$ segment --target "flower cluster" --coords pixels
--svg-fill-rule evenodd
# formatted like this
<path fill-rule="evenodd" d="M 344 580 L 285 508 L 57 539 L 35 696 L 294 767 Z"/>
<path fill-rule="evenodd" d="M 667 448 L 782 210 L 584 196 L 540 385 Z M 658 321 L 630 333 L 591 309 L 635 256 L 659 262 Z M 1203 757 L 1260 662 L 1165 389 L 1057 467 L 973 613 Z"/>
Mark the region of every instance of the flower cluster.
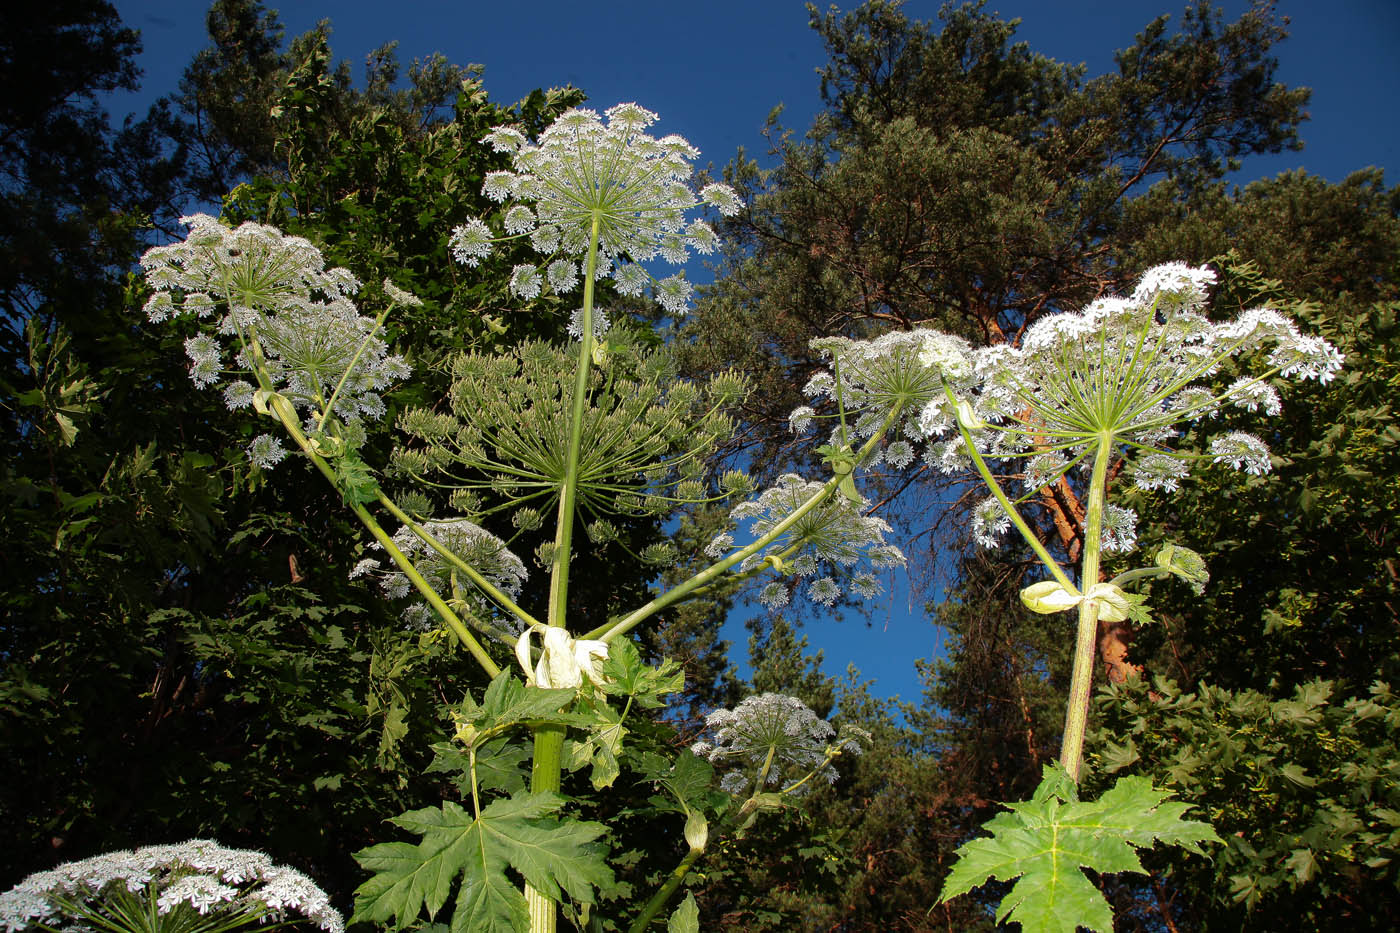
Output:
<path fill-rule="evenodd" d="M 947 342 L 950 362 L 954 353 L 964 357 L 971 347 L 960 339 L 925 330 L 894 331 L 869 340 L 855 340 L 837 337 L 815 339 L 811 344 L 827 362 L 828 369 L 812 377 L 803 391 L 820 404 L 824 398 L 828 406 L 838 406 L 852 422 L 845 427 L 847 439 L 869 438 L 880 430 L 889 411 L 898 409 L 902 414 L 893 434 L 900 437 L 886 446 L 878 459 L 865 465 L 873 466 L 882 459 L 899 469 L 913 461 L 914 451 L 908 440 L 921 440 L 925 437 L 918 416 L 924 406 L 942 397 L 943 390 L 940 370 L 928 364 L 927 353 Z M 803 406 L 793 411 L 789 424 L 795 432 L 805 432 L 814 422 L 817 412 L 812 406 Z"/>
<path fill-rule="evenodd" d="M 706 716 L 706 728 L 712 738 L 694 743 L 691 748 L 693 753 L 714 763 L 732 767 L 722 779 L 721 787 L 734 794 L 762 791 L 766 788 L 785 789 L 813 774 L 832 782 L 837 775 L 831 761 L 841 753 L 860 754 L 862 741 L 868 743 L 870 735 L 857 727 L 843 726 L 840 733 L 797 698 L 780 694 L 765 693 L 746 698 L 734 710 L 718 709 Z M 805 785 L 794 790 L 799 793 L 807 790 Z"/>
<path fill-rule="evenodd" d="M 419 527 L 426 534 L 475 570 L 489 582 L 514 599 L 518 596 L 527 577 L 527 571 L 523 563 L 501 539 L 465 518 L 424 521 Z M 485 616 L 492 613 L 494 604 L 477 591 L 465 577 L 459 576 L 456 566 L 441 555 L 409 527 L 403 526 L 393 537 L 393 542 L 437 592 L 449 594 L 453 600 L 466 604 L 476 615 Z M 381 589 L 391 599 L 402 598 L 415 591 L 407 576 L 397 570 L 379 572 Z M 434 627 L 439 621 L 433 609 L 425 602 L 416 602 L 404 610 L 403 617 L 412 627 L 427 629 Z M 356 564 L 350 575 L 352 579 L 381 570 L 381 561 L 367 557 Z M 519 620 L 510 619 L 506 623 L 512 634 L 518 635 L 522 629 Z M 370 546 L 384 550 L 376 543 Z"/>
<path fill-rule="evenodd" d="M 379 393 L 409 374 L 409 366 L 377 337 L 381 321 L 361 315 L 349 298 L 360 288 L 357 279 L 344 268 L 326 269 L 322 254 L 305 239 L 286 236 L 274 228 L 248 222 L 232 230 L 202 213 L 181 219 L 191 230 L 185 241 L 149 249 L 140 261 L 153 293 L 144 306 L 148 318 L 155 323 L 186 314 L 205 319 L 219 314 L 216 329 L 189 338 L 185 344 L 193 381 L 201 387 L 222 385 L 225 403 L 231 410 L 257 405 L 259 388 L 274 390 L 312 418 L 314 426 L 332 414 L 348 422 L 381 417 L 386 409 Z M 265 434 L 252 443 L 248 453 L 261 466 L 273 466 L 286 453 L 275 439 Z M 386 282 L 385 291 L 395 305 L 415 305 L 419 300 Z M 230 369 L 254 374 L 253 381 L 230 376 Z"/>
<path fill-rule="evenodd" d="M 1126 474 L 1140 489 L 1174 491 L 1189 474 L 1191 456 L 1172 449 L 1185 424 L 1214 416 L 1226 405 L 1271 415 L 1281 410 L 1278 392 L 1269 381 L 1274 376 L 1329 382 L 1342 365 L 1341 354 L 1325 340 L 1302 334 L 1293 322 L 1275 309 L 1253 309 L 1233 321 L 1214 323 L 1203 314 L 1213 271 L 1176 263 L 1150 268 L 1129 298 L 1100 298 L 1080 313 L 1048 315 L 1027 329 L 1018 346 L 1000 345 L 976 349 L 960 338 L 930 330 L 893 333 L 870 341 L 822 340 L 813 343 L 833 360 L 831 371 L 818 374 L 807 387 L 810 395 L 840 397 L 846 412 L 858 412 L 853 432 L 870 433 L 896 401 L 912 407 L 901 428 L 906 441 L 925 444 L 924 462 L 948 474 L 969 467 L 970 459 L 959 424 L 968 429 L 981 456 L 992 459 L 1022 458 L 1024 494 L 1032 495 L 1078 466 L 1087 467 L 1105 438 L 1115 454 L 1126 459 Z M 1270 470 L 1268 446 L 1258 436 L 1233 430 L 1211 439 L 1206 459 L 1255 475 Z M 1230 358 L 1262 354 L 1265 371 L 1217 390 L 1205 384 Z M 1122 509 L 1105 516 L 1104 547 L 1121 552 L 1134 547 L 1136 514 Z M 1009 524 L 992 498 L 975 509 L 972 532 L 980 543 L 992 545 Z M 885 460 L 895 467 L 913 458 L 902 442 L 887 446 Z M 798 426 L 812 418 L 811 409 L 798 409 L 793 418 Z"/>
<path fill-rule="evenodd" d="M 842 496 L 834 496 L 801 516 L 767 547 L 747 557 L 737 566 L 740 573 L 756 572 L 766 561 L 787 578 L 769 583 L 760 591 L 759 601 L 773 610 L 789 603 L 793 590 L 801 586 L 812 601 L 831 607 L 843 592 L 838 576 L 856 595 L 869 599 L 881 592 L 878 578 L 870 571 L 852 572 L 863 556 L 873 570 L 905 565 L 904 554 L 895 546 L 886 544 L 884 537 L 891 529 L 887 522 L 877 517 L 862 514 L 858 505 Z M 785 474 L 756 498 L 736 506 L 728 515 L 732 524 L 751 520 L 747 533 L 755 540 L 768 534 L 821 490 L 823 483 L 807 481 L 795 474 Z M 736 546 L 733 531 L 718 534 L 705 549 L 708 556 L 719 561 Z"/>
<path fill-rule="evenodd" d="M 155 913 L 162 916 L 190 908 L 202 916 L 214 916 L 222 921 L 197 927 L 226 930 L 284 918 L 289 911 L 301 914 L 329 933 L 344 933 L 344 922 L 324 891 L 297 870 L 275 864 L 261 852 L 225 848 L 209 840 L 192 840 L 174 845 L 159 845 L 101 855 L 30 875 L 16 887 L 0 895 L 0 923 L 8 933 L 30 929 L 122 929 L 116 914 L 103 905 L 113 899 L 138 897 L 154 903 Z"/>
<path fill-rule="evenodd" d="M 532 144 L 516 127 L 497 126 L 482 140 L 498 152 L 511 154 L 511 169 L 487 173 L 482 194 L 498 203 L 513 202 L 504 215 L 505 238 L 498 238 L 482 219 L 472 219 L 454 230 L 450 244 L 456 260 L 476 267 L 498 240 L 527 237 L 542 263 L 515 265 L 508 285 L 511 294 L 528 299 L 536 297 L 546 285 L 558 295 L 573 292 L 586 272 L 579 264 L 595 238 L 599 247 L 595 278 L 611 277 L 619 293 L 638 297 L 654 280 L 639 264 L 660 257 L 677 266 L 687 261 L 691 251 L 710 254 L 718 247 L 718 238 L 704 221 L 686 222 L 686 212 L 702 202 L 730 216 L 741 206 L 732 189 L 715 183 L 704 187 L 697 198 L 688 185 L 697 151 L 678 135 L 656 139 L 643 132 L 658 116 L 631 102 L 607 109 L 605 119 L 593 110 L 571 109 L 563 114 Z M 672 314 L 685 311 L 692 288 L 680 274 L 655 283 L 654 297 Z"/>

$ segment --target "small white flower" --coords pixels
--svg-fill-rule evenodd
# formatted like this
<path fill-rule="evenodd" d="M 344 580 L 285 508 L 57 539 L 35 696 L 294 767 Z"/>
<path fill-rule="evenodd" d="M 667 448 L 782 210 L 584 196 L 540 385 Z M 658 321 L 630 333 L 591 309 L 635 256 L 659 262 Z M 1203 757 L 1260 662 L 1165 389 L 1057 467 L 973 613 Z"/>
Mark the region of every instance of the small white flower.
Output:
<path fill-rule="evenodd" d="M 896 469 L 903 469 L 913 462 L 915 452 L 913 447 L 909 442 L 902 440 L 896 440 L 887 445 L 883 455 L 886 462 Z"/>
<path fill-rule="evenodd" d="M 1127 554 L 1136 548 L 1136 531 L 1137 515 L 1134 510 L 1107 503 L 1102 516 L 1101 539 L 1101 549 L 1106 554 Z"/>
<path fill-rule="evenodd" d="M 493 150 L 498 153 L 512 153 L 517 151 L 528 142 L 525 137 L 517 128 L 506 126 L 499 126 L 492 129 L 481 141 L 491 145 Z"/>
<path fill-rule="evenodd" d="M 1173 262 L 1154 267 L 1145 272 L 1132 296 L 1132 302 L 1141 306 L 1151 306 L 1155 300 L 1160 307 L 1165 303 L 1174 308 L 1191 309 L 1203 305 L 1207 299 L 1208 289 L 1217 280 L 1214 271 L 1206 267 L 1192 267 L 1183 263 Z"/>
<path fill-rule="evenodd" d="M 657 283 L 654 292 L 657 301 L 668 311 L 674 314 L 682 313 L 688 305 L 692 292 L 692 285 L 680 274 L 664 279 Z"/>
<path fill-rule="evenodd" d="M 611 325 L 607 315 L 602 309 L 594 308 L 592 315 L 592 328 L 594 338 L 600 338 L 607 333 Z M 566 329 L 567 333 L 575 339 L 581 339 L 583 332 L 583 308 L 577 308 L 571 314 L 570 322 Z"/>
<path fill-rule="evenodd" d="M 1262 409 L 1265 414 L 1271 416 L 1278 415 L 1282 409 L 1282 402 L 1279 394 L 1273 386 L 1262 380 L 1243 378 L 1238 380 L 1226 390 L 1225 396 L 1234 406 L 1253 412 Z"/>
<path fill-rule="evenodd" d="M 235 410 L 252 406 L 255 389 L 251 384 L 241 380 L 237 380 L 229 383 L 225 388 L 223 393 L 226 407 L 231 410 Z"/>
<path fill-rule="evenodd" d="M 802 406 L 793 410 L 789 417 L 789 429 L 796 434 L 807 434 L 810 430 L 816 413 L 814 409 L 809 406 Z"/>
<path fill-rule="evenodd" d="M 454 258 L 458 261 L 470 267 L 475 267 L 491 253 L 493 240 L 490 230 L 480 219 L 472 219 L 454 229 L 449 242 Z"/>
<path fill-rule="evenodd" d="M 1136 487 L 1143 490 L 1160 490 L 1168 492 L 1176 491 L 1189 472 L 1189 467 L 1182 459 L 1165 454 L 1150 454 L 1143 457 L 1130 468 L 1130 474 Z"/>
<path fill-rule="evenodd" d="M 742 207 L 742 203 L 733 190 L 726 185 L 718 184 L 705 185 L 699 194 L 702 201 L 718 210 L 725 216 L 735 216 Z"/>
<path fill-rule="evenodd" d="M 402 307 L 422 307 L 424 303 L 421 299 L 409 292 L 396 286 L 392 281 L 386 278 L 381 285 L 386 295 L 393 304 Z"/>
<path fill-rule="evenodd" d="M 834 776 L 827 753 L 838 732 L 795 697 L 766 693 L 748 697 L 733 710 L 717 709 L 706 717 L 706 728 L 714 741 L 702 740 L 692 745 L 692 752 L 720 766 L 733 766 L 720 786 L 734 794 L 784 787 L 801 779 L 817 768 L 825 776 Z M 765 787 L 753 788 L 754 779 L 766 762 Z M 809 782 L 798 793 L 810 786 Z"/>
<path fill-rule="evenodd" d="M 810 582 L 807 591 L 808 597 L 818 604 L 829 607 L 833 605 L 840 596 L 841 592 L 839 587 L 831 577 L 822 577 Z"/>
<path fill-rule="evenodd" d="M 714 560 L 719 560 L 726 555 L 733 544 L 734 540 L 733 535 L 729 533 L 722 533 L 715 536 L 704 550 L 705 554 Z"/>
<path fill-rule="evenodd" d="M 787 605 L 790 599 L 789 587 L 783 582 L 770 582 L 763 587 L 758 598 L 761 604 L 771 610 L 781 608 Z"/>
<path fill-rule="evenodd" d="M 510 171 L 493 171 L 486 174 L 483 184 L 482 194 L 491 200 L 501 204 L 511 195 L 516 183 L 516 176 Z"/>
<path fill-rule="evenodd" d="M 204 875 L 195 874 L 182 877 L 161 893 L 157 901 L 159 915 L 167 914 L 181 903 L 189 903 L 202 915 L 206 915 L 219 903 L 231 901 L 240 894 L 235 888 L 221 884 L 214 878 Z"/>
<path fill-rule="evenodd" d="M 475 568 L 487 581 L 513 598 L 519 595 L 527 578 L 527 570 L 519 557 L 510 551 L 503 540 L 465 518 L 446 518 L 426 521 L 418 525 L 422 532 Z M 452 592 L 455 570 L 451 564 L 409 527 L 404 526 L 393 535 L 393 542 L 438 592 Z M 435 611 L 424 601 L 407 606 L 402 616 L 411 627 L 428 629 L 440 623 Z M 380 578 L 380 587 L 388 598 L 397 599 L 416 592 L 404 574 L 396 570 Z M 485 619 L 494 611 L 495 605 L 458 577 L 458 588 L 463 597 L 472 600 L 475 612 Z M 520 631 L 519 623 L 509 618 L 504 624 L 514 632 Z M 375 550 L 383 550 L 376 542 L 370 546 Z"/>
<path fill-rule="evenodd" d="M 1011 522 L 1000 502 L 994 497 L 987 497 L 973 511 L 972 532 L 974 540 L 983 547 L 992 548 L 998 546 L 1000 537 L 1010 528 Z"/>
<path fill-rule="evenodd" d="M 879 595 L 881 588 L 879 580 L 873 574 L 863 573 L 855 575 L 850 584 L 851 590 L 866 599 L 871 599 Z"/>
<path fill-rule="evenodd" d="M 628 263 L 620 266 L 614 276 L 614 284 L 620 294 L 631 297 L 637 297 L 642 295 L 652 278 L 641 266 L 634 263 Z"/>
<path fill-rule="evenodd" d="M 572 291 L 576 286 L 578 279 L 578 269 L 575 263 L 569 260 L 557 260 L 549 264 L 547 271 L 547 276 L 551 289 L 557 293 L 562 294 Z"/>
<path fill-rule="evenodd" d="M 507 233 L 511 235 L 516 235 L 529 232 L 535 227 L 535 216 L 529 208 L 523 205 L 515 205 L 508 210 L 504 219 L 504 226 Z"/>
<path fill-rule="evenodd" d="M 380 561 L 372 558 L 366 558 L 359 561 L 354 567 L 349 574 L 349 579 L 353 580 L 377 570 L 381 567 Z"/>

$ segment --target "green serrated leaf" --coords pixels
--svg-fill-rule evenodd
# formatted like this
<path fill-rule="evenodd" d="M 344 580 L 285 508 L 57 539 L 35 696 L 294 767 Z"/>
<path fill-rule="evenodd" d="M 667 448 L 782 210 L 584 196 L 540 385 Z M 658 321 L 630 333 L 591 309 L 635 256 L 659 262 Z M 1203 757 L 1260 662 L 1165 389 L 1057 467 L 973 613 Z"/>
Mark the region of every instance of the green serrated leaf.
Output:
<path fill-rule="evenodd" d="M 1127 620 L 1135 625 L 1142 626 L 1152 624 L 1157 620 L 1152 616 L 1150 608 L 1147 604 L 1148 594 L 1131 593 L 1123 592 L 1122 595 L 1125 601 L 1125 607 L 1124 612 Z"/>
<path fill-rule="evenodd" d="M 479 791 L 496 791 L 512 795 L 526 789 L 528 770 L 526 766 L 531 754 L 530 746 L 506 736 L 501 736 L 476 746 L 476 776 Z M 467 751 L 457 744 L 442 743 L 432 746 L 436 756 L 428 769 L 429 773 L 449 773 L 455 775 L 454 784 L 465 799 L 471 795 L 470 761 Z"/>
<path fill-rule="evenodd" d="M 668 921 L 667 929 L 668 933 L 699 933 L 699 925 L 698 906 L 692 893 L 687 892 L 686 897 L 671 915 Z"/>
<path fill-rule="evenodd" d="M 379 485 L 370 467 L 353 451 L 333 460 L 338 484 L 346 501 L 353 504 L 363 504 L 376 501 L 379 493 Z"/>
<path fill-rule="evenodd" d="M 474 817 L 452 802 L 403 814 L 391 821 L 423 838 L 417 846 L 397 842 L 377 845 L 356 854 L 357 862 L 375 874 L 357 890 L 354 920 L 390 924 L 398 931 L 415 922 L 425 910 L 430 921 L 436 918 L 458 878 L 458 894 L 450 929 L 489 933 L 513 933 L 529 922 L 524 896 L 505 870 L 514 869 L 534 888 L 557 900 L 563 891 L 576 901 L 592 903 L 594 888 L 612 884 L 612 874 L 596 841 L 607 829 L 601 824 L 553 817 L 564 799 L 553 793 L 537 793 L 496 800 Z"/>
<path fill-rule="evenodd" d="M 458 725 L 456 739 L 466 745 L 481 745 L 493 739 L 512 726 L 529 723 L 552 722 L 565 723 L 571 719 L 562 709 L 577 695 L 574 689 L 546 689 L 526 686 L 509 671 L 501 671 L 488 686 L 479 705 L 468 695 L 452 714 Z"/>
<path fill-rule="evenodd" d="M 656 669 L 643 663 L 635 646 L 630 640 L 623 638 L 610 643 L 608 655 L 599 668 L 604 680 L 600 687 L 609 695 L 632 698 L 634 705 L 645 708 L 658 708 L 664 705 L 663 695 L 679 692 L 684 686 L 684 674 L 676 662 L 668 658 Z"/>
<path fill-rule="evenodd" d="M 675 802 L 672 810 L 685 814 L 703 809 L 713 781 L 713 766 L 706 760 L 697 756 L 688 749 L 683 749 L 673 763 L 659 756 L 653 755 L 646 756 L 641 760 L 639 768 L 647 779 L 653 781 L 667 792 Z"/>
<path fill-rule="evenodd" d="M 598 703 L 591 708 L 586 727 L 586 739 L 570 741 L 565 763 L 568 770 L 573 771 L 592 765 L 590 779 L 595 789 L 611 786 L 620 774 L 619 758 L 621 754 L 623 741 L 628 731 L 622 723 L 621 713 L 604 703 Z"/>
<path fill-rule="evenodd" d="M 1018 879 L 997 912 L 997 919 L 1019 922 L 1024 933 L 1074 933 L 1078 927 L 1108 933 L 1113 927 L 1112 908 L 1081 870 L 1086 867 L 1100 873 L 1143 871 L 1135 849 L 1163 842 L 1198 852 L 1201 841 L 1221 841 L 1209 824 L 1181 819 L 1188 805 L 1167 801 L 1168 792 L 1156 790 L 1145 777 L 1123 777 L 1097 801 L 1079 802 L 1075 785 L 1059 765 L 1045 767 L 1042 781 L 1031 800 L 1009 805 L 1011 811 L 998 814 L 984 826 L 993 835 L 972 840 L 958 849 L 959 859 L 944 884 L 940 904 L 993 879 L 1004 881 Z"/>

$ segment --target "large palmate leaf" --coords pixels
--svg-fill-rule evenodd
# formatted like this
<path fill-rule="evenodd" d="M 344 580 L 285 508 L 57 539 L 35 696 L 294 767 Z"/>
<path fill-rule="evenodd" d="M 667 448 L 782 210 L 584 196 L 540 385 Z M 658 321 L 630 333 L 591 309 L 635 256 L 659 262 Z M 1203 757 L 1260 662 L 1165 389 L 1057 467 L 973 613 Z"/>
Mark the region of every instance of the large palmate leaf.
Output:
<path fill-rule="evenodd" d="M 999 813 L 984 825 L 993 836 L 973 839 L 958 849 L 959 858 L 943 887 L 940 903 L 993 879 L 1005 881 L 1020 877 L 999 907 L 996 918 L 1019 922 L 1025 933 L 1074 933 L 1080 926 L 1103 933 L 1113 929 L 1112 908 L 1081 870 L 1086 867 L 1100 873 L 1144 872 L 1134 847 L 1147 848 L 1160 841 L 1200 852 L 1199 842 L 1221 840 L 1207 823 L 1180 819 L 1189 806 L 1167 801 L 1168 792 L 1154 789 L 1145 777 L 1123 777 L 1097 801 L 1079 802 L 1075 783 L 1059 765 L 1045 767 L 1043 779 L 1030 801 L 1009 804 L 1010 812 Z"/>
<path fill-rule="evenodd" d="M 453 802 L 404 814 L 392 822 L 423 837 L 418 845 L 397 842 L 377 845 L 355 854 L 362 867 L 376 873 L 357 890 L 354 920 L 389 924 L 398 931 L 417 921 L 424 909 L 433 920 L 446 902 L 456 878 L 461 876 L 450 928 L 455 933 L 512 933 L 528 925 L 528 910 L 517 880 L 506 873 L 510 867 L 534 888 L 557 900 L 564 891 L 577 902 L 592 903 L 594 887 L 611 884 L 613 877 L 595 840 L 606 831 L 602 824 L 553 817 L 564 799 L 552 793 L 533 793 L 493 801 L 476 818 Z"/>

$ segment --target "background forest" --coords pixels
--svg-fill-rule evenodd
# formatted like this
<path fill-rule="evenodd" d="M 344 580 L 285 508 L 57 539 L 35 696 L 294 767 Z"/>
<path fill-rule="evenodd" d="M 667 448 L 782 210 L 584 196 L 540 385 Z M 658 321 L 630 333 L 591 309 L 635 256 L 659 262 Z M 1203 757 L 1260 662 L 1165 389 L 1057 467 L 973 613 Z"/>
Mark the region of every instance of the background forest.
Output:
<path fill-rule="evenodd" d="M 823 108 L 809 128 L 770 123 L 766 157 L 735 156 L 722 170 L 745 209 L 718 224 L 724 253 L 690 315 L 663 324 L 679 370 L 698 379 L 737 366 L 755 386 L 736 412 L 743 438 L 720 455 L 768 478 L 804 461 L 786 422 L 816 364 L 808 341 L 929 325 L 981 344 L 1013 340 L 1038 319 L 1129 288 L 1144 269 L 1172 259 L 1216 268 L 1219 317 L 1268 303 L 1339 346 L 1348 364 L 1334 383 L 1294 390 L 1282 415 L 1234 418 L 1273 448 L 1273 472 L 1226 483 L 1208 475 L 1172 494 L 1120 491 L 1142 517 L 1141 546 L 1173 539 L 1205 557 L 1213 582 L 1199 598 L 1179 582 L 1153 584 L 1169 606 L 1152 626 L 1102 623 L 1088 788 L 1139 773 L 1193 805 L 1227 841 L 1206 859 L 1172 848 L 1145 856 L 1150 875 L 1099 878 L 1124 930 L 1386 929 L 1400 916 L 1400 703 L 1389 687 L 1400 673 L 1400 421 L 1400 191 L 1370 168 L 1335 183 L 1298 171 L 1236 187 L 1224 179 L 1254 156 L 1298 147 L 1310 95 L 1273 77 L 1284 24 L 1263 6 L 1230 22 L 1206 3 L 1149 24 L 1103 76 L 1040 55 L 983 5 L 948 6 L 935 23 L 914 22 L 896 4 L 869 2 L 851 11 L 810 12 L 829 59 L 820 76 Z M 332 55 L 328 26 L 291 38 L 258 0 L 217 0 L 176 94 L 117 126 L 103 107 L 107 92 L 137 87 L 139 37 L 101 0 L 59 0 L 0 11 L 0 535 L 0 742 L 11 765 L 0 785 L 0 888 L 39 868 L 119 847 L 205 836 L 267 852 L 311 874 L 343 905 L 364 876 L 349 854 L 388 837 L 386 816 L 442 799 L 448 779 L 427 769 L 446 727 L 438 712 L 468 688 L 461 652 L 440 636 L 405 630 L 395 610 L 349 574 L 367 543 L 321 483 L 270 481 L 242 456 L 254 430 L 190 383 L 180 328 L 138 328 L 137 258 L 197 208 L 282 227 L 369 283 L 392 277 L 426 302 L 391 321 L 388 341 L 428 377 L 386 397 L 391 413 L 368 448 L 388 457 L 394 413 L 440 395 L 452 355 L 561 335 L 560 317 L 507 311 L 509 251 L 471 271 L 449 262 L 446 231 L 491 207 L 479 191 L 491 157 L 477 140 L 500 122 L 541 129 L 589 89 L 544 88 L 513 104 L 492 99 L 478 69 L 436 57 L 402 68 L 386 45 L 358 78 Z M 707 710 L 758 692 L 782 692 L 875 735 L 874 746 L 796 808 L 765 815 L 758 831 L 714 848 L 689 880 L 706 930 L 989 930 L 997 886 L 933 907 L 956 850 L 1006 801 L 1027 797 L 1057 749 L 1072 643 L 1062 619 L 1029 614 L 1016 596 L 1035 563 L 1028 550 L 979 551 L 966 533 L 970 486 L 917 463 L 879 478 L 875 508 L 902 532 L 913 576 L 937 582 L 927 617 L 945 632 L 946 653 L 923 662 L 923 698 L 899 705 L 859 678 L 823 675 L 809 648 L 803 612 L 753 613 L 749 593 L 720 590 L 671 613 L 643 648 L 684 660 L 687 690 L 656 722 L 678 747 L 693 739 Z M 635 603 L 659 583 L 647 564 L 581 553 L 578 598 Z M 619 530 L 635 552 L 668 538 L 690 553 L 710 540 L 720 516 L 699 509 L 677 527 L 639 521 Z M 1083 507 L 1067 486 L 1029 510 L 1043 536 L 1073 556 Z M 752 613 L 747 679 L 717 629 L 736 611 Z M 645 880 L 670 864 L 642 847 L 618 871 Z M 629 787 L 608 804 L 625 821 Z"/>

